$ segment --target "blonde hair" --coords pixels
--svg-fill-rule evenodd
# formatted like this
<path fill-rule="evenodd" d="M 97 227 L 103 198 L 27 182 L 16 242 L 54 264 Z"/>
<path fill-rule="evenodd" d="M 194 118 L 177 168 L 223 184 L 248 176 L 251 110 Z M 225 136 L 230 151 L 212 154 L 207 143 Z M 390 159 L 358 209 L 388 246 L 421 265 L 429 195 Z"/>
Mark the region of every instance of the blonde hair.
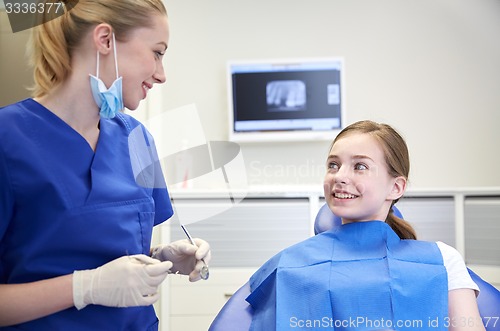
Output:
<path fill-rule="evenodd" d="M 71 71 L 71 60 L 73 52 L 80 44 L 83 38 L 92 26 L 102 23 L 108 23 L 113 29 L 117 40 L 124 41 L 128 32 L 136 27 L 152 27 L 151 15 L 156 14 L 168 15 L 161 0 L 63 0 L 66 9 L 64 14 L 54 19 L 46 18 L 44 23 L 33 28 L 31 48 L 31 63 L 34 68 L 34 78 L 35 84 L 32 90 L 33 97 L 40 97 L 45 95 L 53 88 L 65 81 Z M 53 0 L 44 0 L 51 2 Z"/>
<path fill-rule="evenodd" d="M 350 125 L 341 131 L 334 140 L 330 148 L 341 138 L 353 132 L 366 133 L 374 137 L 379 143 L 385 155 L 385 159 L 389 174 L 394 177 L 400 177 L 409 178 L 410 162 L 408 149 L 405 141 L 401 135 L 393 128 L 386 124 L 381 124 L 371 121 L 366 120 L 357 122 Z M 410 223 L 394 215 L 391 207 L 400 199 L 396 199 L 392 203 L 390 210 L 385 221 L 398 235 L 402 239 L 416 239 L 416 233 Z"/>

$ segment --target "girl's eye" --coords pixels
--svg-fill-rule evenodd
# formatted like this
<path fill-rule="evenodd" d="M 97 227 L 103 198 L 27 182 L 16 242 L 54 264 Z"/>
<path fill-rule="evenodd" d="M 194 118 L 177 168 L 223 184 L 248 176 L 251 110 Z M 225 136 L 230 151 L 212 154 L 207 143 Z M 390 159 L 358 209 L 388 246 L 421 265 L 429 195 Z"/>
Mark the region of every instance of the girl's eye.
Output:
<path fill-rule="evenodd" d="M 354 168 L 356 170 L 368 170 L 368 167 L 365 165 L 361 163 L 357 163 Z"/>
<path fill-rule="evenodd" d="M 339 169 L 339 165 L 338 164 L 334 162 L 331 162 L 327 164 L 328 169 L 334 170 L 338 170 Z"/>

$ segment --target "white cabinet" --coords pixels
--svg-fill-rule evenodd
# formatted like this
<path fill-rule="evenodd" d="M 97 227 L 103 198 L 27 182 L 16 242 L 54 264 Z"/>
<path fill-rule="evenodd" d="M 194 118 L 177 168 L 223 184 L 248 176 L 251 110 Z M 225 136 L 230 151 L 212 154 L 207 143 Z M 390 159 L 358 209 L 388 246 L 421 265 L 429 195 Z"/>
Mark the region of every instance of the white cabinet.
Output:
<path fill-rule="evenodd" d="M 451 197 L 436 197 L 432 198 L 426 197 L 406 197 L 397 203 L 397 206 L 403 215 L 404 219 L 409 221 L 416 231 L 418 239 L 428 241 L 441 241 L 452 246 L 456 247 L 455 228 L 455 214 L 454 199 Z"/>
<path fill-rule="evenodd" d="M 169 277 L 170 294 L 168 299 L 170 308 L 169 316 L 161 319 L 162 325 L 162 330 L 167 330 L 162 324 L 168 323 L 172 331 L 181 331 L 185 330 L 194 331 L 206 331 L 217 314 L 232 294 L 246 282 L 256 269 L 238 268 L 239 269 L 226 268 L 212 268 L 210 272 L 210 276 L 209 280 L 190 283 L 186 277 L 182 276 L 177 276 Z"/>
<path fill-rule="evenodd" d="M 168 281 L 163 287 L 161 307 L 161 330 L 175 330 L 206 331 L 216 315 L 231 295 L 248 280 L 258 267 L 281 250 L 305 239 L 310 236 L 310 199 L 306 196 L 292 198 L 274 197 L 248 197 L 232 207 L 215 215 L 214 210 L 222 210 L 221 206 L 227 203 L 225 199 L 208 196 L 204 199 L 196 198 L 176 198 L 174 206 L 186 210 L 191 209 L 200 214 L 192 216 L 199 220 L 204 212 L 208 215 L 213 215 L 201 221 L 186 225 L 192 237 L 199 237 L 209 242 L 211 246 L 212 258 L 210 265 L 210 277 L 207 281 L 189 282 L 186 277 L 173 275 L 168 277 Z M 172 241 L 186 238 L 180 227 L 179 219 L 175 216 L 161 227 L 162 237 Z"/>
<path fill-rule="evenodd" d="M 465 256 L 466 262 L 473 264 L 488 265 L 500 265 L 500 247 L 499 243 L 500 235 L 500 198 L 482 197 L 472 197 L 465 200 Z"/>
<path fill-rule="evenodd" d="M 253 198 L 249 197 L 236 204 L 231 208 L 198 222 L 186 225 L 192 236 L 202 238 L 210 243 L 212 251 L 211 267 L 258 267 L 280 250 L 305 239 L 309 236 L 309 201 L 307 197 L 286 199 L 280 198 Z M 213 213 L 207 209 L 215 208 L 224 202 L 216 198 L 206 199 L 175 199 L 175 208 L 184 208 L 197 210 L 201 212 L 206 211 L 208 216 Z M 184 239 L 185 235 L 179 226 L 179 222 L 175 217 L 169 221 L 170 233 L 170 240 Z"/>
<path fill-rule="evenodd" d="M 469 267 L 482 277 L 500 289 L 500 247 L 499 243 L 500 235 L 500 196 L 476 196 L 474 197 L 466 197 L 464 203 L 464 232 L 465 254 L 465 260 Z"/>

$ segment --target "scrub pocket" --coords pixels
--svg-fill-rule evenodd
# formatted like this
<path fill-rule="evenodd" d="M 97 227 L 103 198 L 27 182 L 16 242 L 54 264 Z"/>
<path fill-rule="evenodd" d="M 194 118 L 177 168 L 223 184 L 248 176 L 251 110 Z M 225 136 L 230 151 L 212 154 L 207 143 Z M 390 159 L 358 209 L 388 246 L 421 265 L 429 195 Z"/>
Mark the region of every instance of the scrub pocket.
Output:
<path fill-rule="evenodd" d="M 143 254 L 149 255 L 152 237 L 152 231 L 154 223 L 154 219 L 155 213 L 153 212 L 139 212 L 139 218 L 141 233 L 142 246 Z"/>

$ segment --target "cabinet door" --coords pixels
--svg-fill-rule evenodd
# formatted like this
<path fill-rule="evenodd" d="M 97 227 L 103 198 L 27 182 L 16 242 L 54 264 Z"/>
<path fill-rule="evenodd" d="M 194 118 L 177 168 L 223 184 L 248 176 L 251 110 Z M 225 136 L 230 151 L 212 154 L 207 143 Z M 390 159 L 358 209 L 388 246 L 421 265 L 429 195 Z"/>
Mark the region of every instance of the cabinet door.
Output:
<path fill-rule="evenodd" d="M 309 237 L 310 229 L 309 200 L 305 198 L 270 199 L 246 198 L 229 209 L 214 216 L 209 217 L 198 222 L 186 225 L 192 236 L 202 238 L 210 243 L 212 252 L 211 267 L 259 267 L 267 260 L 281 250 Z M 210 209 L 217 209 L 220 203 L 226 204 L 228 202 L 216 199 L 187 200 L 176 199 L 175 206 L 182 208 L 188 208 L 201 213 L 205 210 L 208 215 L 212 214 Z M 185 235 L 180 228 L 178 219 L 174 218 L 168 222 L 170 227 L 170 240 L 184 239 Z"/>
<path fill-rule="evenodd" d="M 468 197 L 465 201 L 465 258 L 467 263 L 474 264 L 483 265 L 500 266 L 500 245 L 498 244 L 500 236 L 500 197 L 492 198 L 480 198 Z"/>
<path fill-rule="evenodd" d="M 169 275 L 169 303 L 170 309 L 169 316 L 160 320 L 166 324 L 169 323 L 171 331 L 183 330 L 196 331 L 204 331 L 208 330 L 210 325 L 215 317 L 230 297 L 237 290 L 246 283 L 256 269 L 240 268 L 235 269 L 225 268 L 212 268 L 210 278 L 206 281 L 199 281 L 191 284 L 186 277 L 173 275 Z"/>
<path fill-rule="evenodd" d="M 405 220 L 411 223 L 416 231 L 418 240 L 433 241 L 441 241 L 451 246 L 455 247 L 456 243 L 455 234 L 455 212 L 454 201 L 452 197 L 446 198 L 447 197 L 440 198 L 406 197 L 399 201 L 396 205 L 402 213 Z"/>
<path fill-rule="evenodd" d="M 211 199 L 175 199 L 176 208 L 191 209 L 193 219 L 203 219 L 198 222 L 185 225 L 192 236 L 202 238 L 210 243 L 212 255 L 210 279 L 190 284 L 185 277 L 171 275 L 168 279 L 169 284 L 162 296 L 162 330 L 207 330 L 214 318 L 231 295 L 248 280 L 258 267 L 282 249 L 308 238 L 310 231 L 309 199 L 305 198 L 269 199 L 247 198 L 225 211 L 215 215 L 215 211 L 222 210 L 221 205 L 227 205 L 227 200 Z M 168 231 L 169 241 L 184 239 L 185 235 L 180 228 L 178 219 L 174 216 L 167 224 L 161 226 L 163 234 Z M 204 219 L 202 215 L 214 215 Z"/>

